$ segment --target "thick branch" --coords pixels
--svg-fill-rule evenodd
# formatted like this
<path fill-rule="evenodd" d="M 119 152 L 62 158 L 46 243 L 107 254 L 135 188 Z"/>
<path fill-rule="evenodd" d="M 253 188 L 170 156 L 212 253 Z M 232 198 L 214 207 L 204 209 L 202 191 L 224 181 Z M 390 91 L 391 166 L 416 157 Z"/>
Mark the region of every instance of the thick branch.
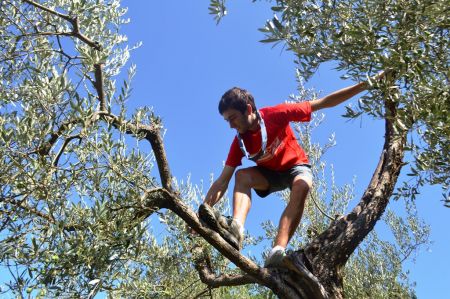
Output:
<path fill-rule="evenodd" d="M 168 205 L 165 207 L 171 210 L 181 218 L 193 229 L 200 235 L 217 249 L 217 250 L 247 273 L 257 276 L 265 277 L 269 277 L 269 273 L 261 268 L 252 261 L 243 256 L 233 247 L 219 236 L 219 234 L 205 226 L 201 224 L 196 214 L 178 198 L 173 195 L 169 197 Z"/>
<path fill-rule="evenodd" d="M 161 180 L 162 186 L 168 190 L 172 190 L 172 177 L 166 155 L 162 138 L 160 134 L 160 129 L 153 126 L 151 130 L 147 131 L 146 136 L 146 140 L 148 140 L 151 144 L 157 163 Z"/>
<path fill-rule="evenodd" d="M 288 293 L 288 298 L 300 298 L 323 299 L 328 298 L 325 290 L 316 277 L 309 272 L 303 265 L 299 265 L 297 260 L 292 259 L 292 257 L 288 257 L 289 261 L 289 266 L 285 265 L 290 271 L 280 270 L 274 270 L 271 273 L 275 281 L 283 281 L 285 285 L 283 291 L 278 290 L 277 294 Z M 258 283 L 258 280 L 247 274 L 236 274 L 232 275 L 224 274 L 216 275 L 213 270 L 211 261 L 209 256 L 205 254 L 201 246 L 196 246 L 193 250 L 194 255 L 199 257 L 194 262 L 197 270 L 200 276 L 201 281 L 210 287 L 215 288 L 225 286 L 236 286 L 254 283 Z"/>
<path fill-rule="evenodd" d="M 160 128 L 157 124 L 151 125 L 139 124 L 141 123 L 135 124 L 130 122 L 122 119 L 117 116 L 107 112 L 102 111 L 97 113 L 100 117 L 109 122 L 116 128 L 125 132 L 125 133 L 137 136 L 143 136 L 143 138 L 149 141 L 152 147 L 157 163 L 162 185 L 165 189 L 170 190 L 172 189 L 171 183 L 172 177 L 169 166 L 167 158 L 165 153 L 164 144 L 160 132 Z"/>
<path fill-rule="evenodd" d="M 360 202 L 351 213 L 343 219 L 348 222 L 344 231 L 335 245 L 342 249 L 338 258 L 343 266 L 351 254 L 373 228 L 384 212 L 394 189 L 398 176 L 403 165 L 404 147 L 406 140 L 407 130 L 398 131 L 395 121 L 397 112 L 395 104 L 389 101 L 385 104 L 387 113 L 385 124 L 385 142 L 378 166 Z"/>
<path fill-rule="evenodd" d="M 136 212 L 134 219 L 142 218 L 146 218 L 159 209 L 165 207 L 166 203 L 169 199 L 171 195 L 166 189 L 162 188 L 157 188 L 151 189 L 145 191 L 141 197 L 139 201 L 140 205 L 138 210 Z M 137 208 L 134 205 L 133 208 Z"/>
<path fill-rule="evenodd" d="M 357 206 L 347 215 L 336 220 L 331 226 L 308 245 L 305 250 L 306 256 L 312 262 L 314 274 L 319 277 L 321 283 L 328 279 L 328 292 L 337 294 L 342 291 L 342 275 L 340 271 L 356 248 L 371 231 L 385 210 L 393 191 L 403 164 L 404 147 L 406 140 L 407 131 L 399 129 L 396 125 L 396 120 L 397 108 L 394 102 L 386 100 L 385 106 L 386 110 L 385 125 L 385 142 L 378 165 L 366 190 Z"/>

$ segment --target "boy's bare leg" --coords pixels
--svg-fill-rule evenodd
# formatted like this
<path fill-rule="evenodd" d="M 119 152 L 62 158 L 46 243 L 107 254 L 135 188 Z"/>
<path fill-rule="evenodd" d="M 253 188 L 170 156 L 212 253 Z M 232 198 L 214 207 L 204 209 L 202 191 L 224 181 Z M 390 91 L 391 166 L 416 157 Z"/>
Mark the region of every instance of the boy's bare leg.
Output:
<path fill-rule="evenodd" d="M 294 234 L 300 222 L 303 212 L 305 204 L 306 198 L 312 185 L 312 181 L 309 178 L 298 176 L 294 178 L 294 179 L 290 196 L 290 200 L 288 204 L 282 214 L 280 219 L 278 231 L 274 244 L 274 246 L 280 246 L 286 248 L 287 244 Z"/>
<path fill-rule="evenodd" d="M 239 222 L 243 227 L 246 220 L 249 210 L 251 206 L 251 189 L 265 190 L 269 188 L 269 183 L 265 177 L 260 173 L 256 167 L 252 167 L 243 169 L 237 171 L 235 175 L 235 183 L 233 195 L 233 218 Z"/>

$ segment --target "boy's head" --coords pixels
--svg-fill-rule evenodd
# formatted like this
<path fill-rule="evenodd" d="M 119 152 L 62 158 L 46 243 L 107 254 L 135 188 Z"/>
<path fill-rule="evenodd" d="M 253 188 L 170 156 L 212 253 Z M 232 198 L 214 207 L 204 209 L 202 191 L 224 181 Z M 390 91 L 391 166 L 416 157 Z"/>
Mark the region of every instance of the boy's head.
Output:
<path fill-rule="evenodd" d="M 243 114 L 245 114 L 247 110 L 247 105 L 251 105 L 253 113 L 256 109 L 253 96 L 246 90 L 238 87 L 234 87 L 224 93 L 224 94 L 219 102 L 219 107 L 218 105 L 219 112 L 222 116 L 226 110 L 230 109 L 234 109 L 239 111 Z"/>
<path fill-rule="evenodd" d="M 219 112 L 229 124 L 231 128 L 235 129 L 241 134 L 245 133 L 250 129 L 257 123 L 257 119 L 255 115 L 256 109 L 253 96 L 247 91 L 238 87 L 234 87 L 226 92 L 222 97 L 219 103 Z"/>

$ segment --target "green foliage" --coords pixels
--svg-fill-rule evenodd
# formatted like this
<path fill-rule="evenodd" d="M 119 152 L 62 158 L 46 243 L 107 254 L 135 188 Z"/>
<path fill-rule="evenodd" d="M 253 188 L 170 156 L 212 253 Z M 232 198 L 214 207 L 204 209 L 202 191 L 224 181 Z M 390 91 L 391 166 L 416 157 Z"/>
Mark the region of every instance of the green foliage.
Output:
<path fill-rule="evenodd" d="M 380 240 L 377 235 L 372 233 L 357 250 L 347 264 L 345 270 L 345 285 L 344 290 L 346 298 L 414 298 L 415 296 L 413 289 L 414 285 L 409 283 L 408 278 L 408 272 L 403 272 L 400 259 L 396 254 L 397 253 L 394 246 L 388 242 Z"/>
<path fill-rule="evenodd" d="M 389 210 L 383 219 L 392 233 L 393 238 L 392 242 L 381 240 L 375 232 L 372 232 L 350 259 L 345 269 L 345 293 L 348 298 L 415 298 L 415 294 L 413 290 L 415 284 L 409 282 L 408 276 L 409 271 L 404 272 L 402 268 L 403 262 L 408 259 L 414 259 L 414 255 L 420 246 L 425 246 L 430 244 L 429 238 L 430 230 L 428 226 L 419 220 L 415 206 L 413 202 L 406 202 L 405 205 L 406 216 L 402 218 L 395 214 L 393 211 Z"/>
<path fill-rule="evenodd" d="M 216 22 L 218 25 L 221 20 L 227 13 L 227 11 L 225 5 L 225 0 L 211 0 L 210 3 L 209 10 L 209 14 L 213 15 Z"/>
<path fill-rule="evenodd" d="M 114 79 L 128 59 L 130 49 L 125 43 L 127 38 L 119 34 L 118 28 L 127 22 L 123 17 L 126 10 L 120 7 L 119 1 L 43 1 L 38 3 L 55 12 L 49 12 L 22 1 L 0 1 L 0 169 L 0 207 L 1 221 L 0 262 L 10 268 L 13 279 L 8 288 L 16 294 L 32 293 L 36 297 L 57 297 L 61 296 L 86 297 L 93 296 L 100 290 L 116 285 L 117 279 L 126 269 L 123 261 L 139 255 L 147 240 L 145 223 L 140 219 L 134 219 L 134 210 L 141 208 L 141 190 L 159 187 L 152 175 L 153 161 L 151 154 L 140 149 L 138 144 L 132 146 L 122 132 L 114 129 L 107 122 L 99 122 L 98 110 L 99 102 L 95 86 L 94 64 L 103 64 L 103 80 L 106 98 L 116 103 L 115 109 L 123 116 L 127 115 L 124 104 L 130 90 L 126 82 L 119 95 L 115 94 L 116 84 Z M 77 25 L 82 35 L 102 48 L 99 52 L 81 38 L 67 35 L 75 30 L 72 23 L 58 15 L 77 16 Z M 130 70 L 130 80 L 134 72 L 133 66 Z"/>

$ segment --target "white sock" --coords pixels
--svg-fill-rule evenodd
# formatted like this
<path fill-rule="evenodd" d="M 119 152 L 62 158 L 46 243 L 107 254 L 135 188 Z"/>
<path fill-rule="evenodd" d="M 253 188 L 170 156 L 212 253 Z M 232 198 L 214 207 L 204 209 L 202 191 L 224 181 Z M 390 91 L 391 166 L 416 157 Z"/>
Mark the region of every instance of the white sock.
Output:
<path fill-rule="evenodd" d="M 273 247 L 269 253 L 268 257 L 270 257 L 277 251 L 281 251 L 279 250 L 284 251 L 285 249 L 286 248 L 278 245 L 274 247 Z"/>
<path fill-rule="evenodd" d="M 238 224 L 239 232 L 242 236 L 244 233 L 244 227 L 243 225 L 238 219 L 234 218 L 232 219 Z"/>

